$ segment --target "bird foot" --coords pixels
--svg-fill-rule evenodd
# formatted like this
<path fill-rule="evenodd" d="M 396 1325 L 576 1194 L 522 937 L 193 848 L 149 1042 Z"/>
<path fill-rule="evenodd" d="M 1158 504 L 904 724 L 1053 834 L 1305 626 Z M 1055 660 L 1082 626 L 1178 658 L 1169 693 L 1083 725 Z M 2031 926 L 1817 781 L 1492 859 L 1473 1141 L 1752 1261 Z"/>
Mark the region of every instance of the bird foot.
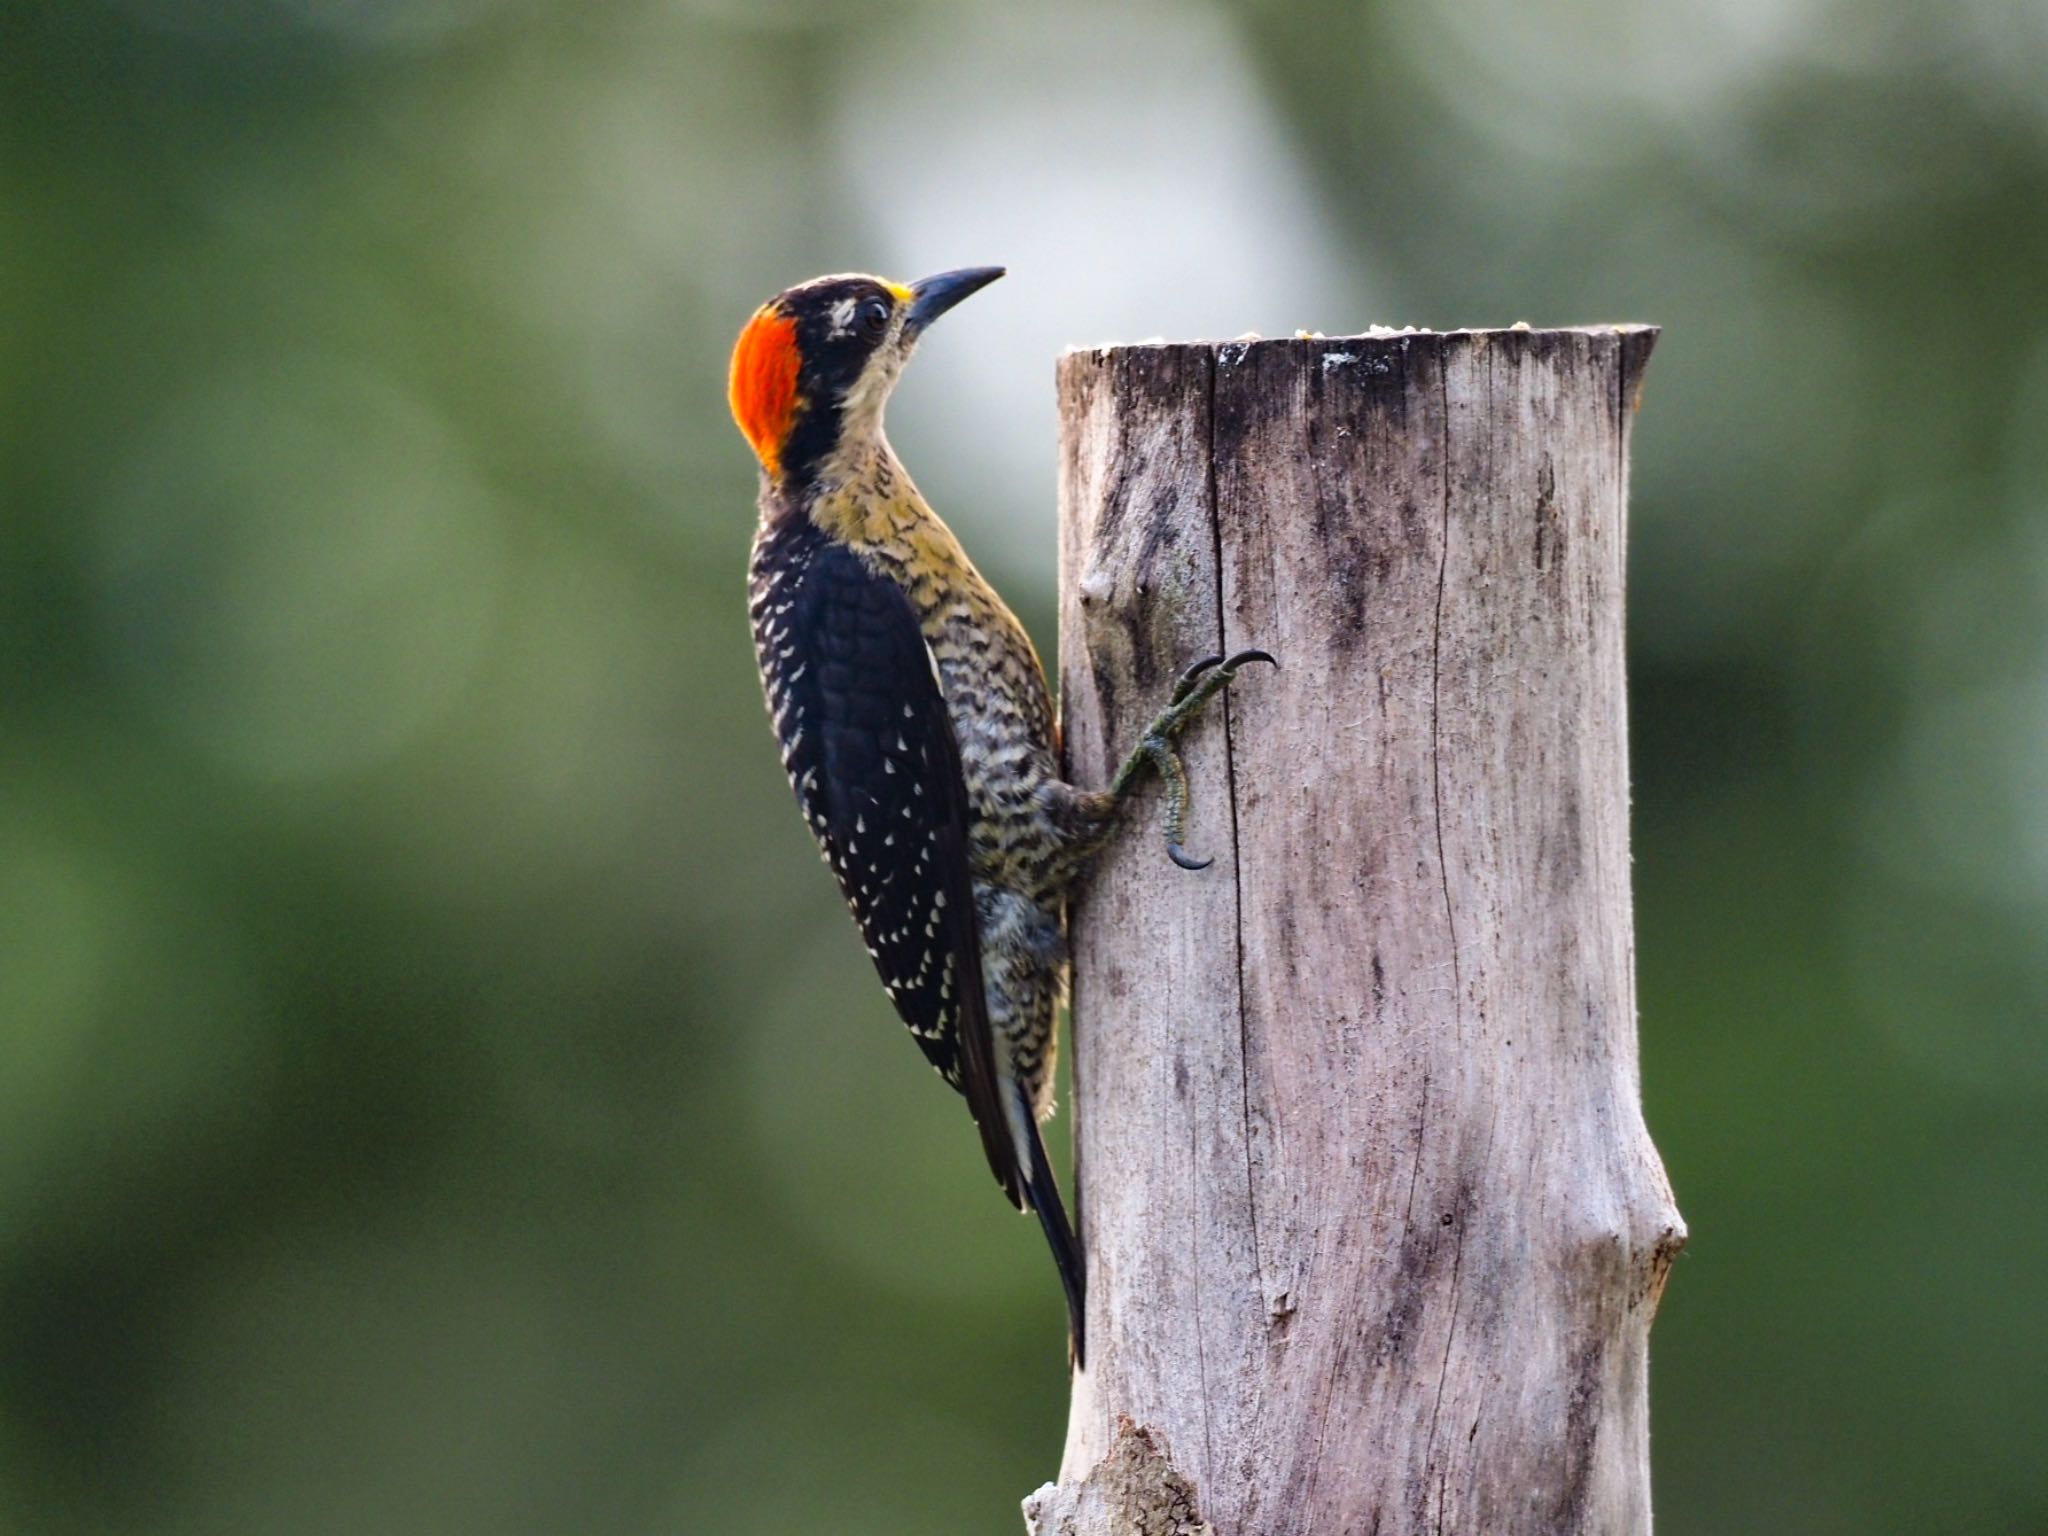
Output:
<path fill-rule="evenodd" d="M 1242 666 L 1258 660 L 1277 667 L 1277 659 L 1263 650 L 1251 649 L 1228 655 L 1207 656 L 1189 666 L 1177 681 L 1166 706 L 1152 722 L 1120 770 L 1111 789 L 1120 799 L 1133 788 L 1137 779 L 1148 767 L 1159 775 L 1166 789 L 1164 828 L 1169 858 L 1179 867 L 1193 871 L 1210 867 L 1213 859 L 1196 859 L 1187 852 L 1182 840 L 1189 799 L 1187 775 L 1173 743 L 1218 693 L 1228 686 Z"/>

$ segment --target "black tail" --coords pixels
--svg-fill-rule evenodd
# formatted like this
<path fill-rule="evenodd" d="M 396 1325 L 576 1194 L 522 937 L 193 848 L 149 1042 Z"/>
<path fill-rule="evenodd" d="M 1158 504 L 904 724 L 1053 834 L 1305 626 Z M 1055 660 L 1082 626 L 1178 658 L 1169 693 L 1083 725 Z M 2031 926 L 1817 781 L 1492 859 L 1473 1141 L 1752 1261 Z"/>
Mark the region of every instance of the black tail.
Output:
<path fill-rule="evenodd" d="M 1019 1107 L 1029 1154 L 1026 1190 L 1031 1207 L 1037 1215 L 1053 1255 L 1067 1299 L 1070 1325 L 1070 1355 L 1075 1369 L 1085 1366 L 1085 1267 L 1082 1251 L 1068 1220 L 1058 1184 L 1049 1163 L 1036 1118 L 1027 1099 L 1013 1081 L 1011 1087 Z"/>

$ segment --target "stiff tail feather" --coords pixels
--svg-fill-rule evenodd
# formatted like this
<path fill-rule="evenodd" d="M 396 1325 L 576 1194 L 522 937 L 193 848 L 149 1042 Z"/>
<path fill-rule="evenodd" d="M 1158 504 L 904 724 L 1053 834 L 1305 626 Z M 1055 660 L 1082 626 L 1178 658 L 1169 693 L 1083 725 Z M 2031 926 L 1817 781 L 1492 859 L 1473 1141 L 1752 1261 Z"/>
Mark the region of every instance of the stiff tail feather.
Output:
<path fill-rule="evenodd" d="M 1026 1163 L 1026 1195 L 1031 1209 L 1037 1214 L 1056 1264 L 1068 1305 L 1071 1364 L 1077 1369 L 1085 1367 L 1085 1267 L 1083 1253 L 1068 1219 L 1057 1180 L 1051 1168 L 1036 1119 L 1020 1087 L 1013 1082 L 1009 1084 L 1016 1114 L 1015 1120 Z"/>

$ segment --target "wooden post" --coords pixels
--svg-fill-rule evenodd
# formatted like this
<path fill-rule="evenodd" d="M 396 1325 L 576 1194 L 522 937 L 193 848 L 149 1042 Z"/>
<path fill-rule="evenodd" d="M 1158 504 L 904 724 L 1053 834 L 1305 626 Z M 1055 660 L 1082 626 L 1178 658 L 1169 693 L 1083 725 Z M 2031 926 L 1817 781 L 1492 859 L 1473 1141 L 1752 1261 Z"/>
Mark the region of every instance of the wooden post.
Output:
<path fill-rule="evenodd" d="M 1167 862 L 1149 802 L 1111 850 L 1074 920 L 1078 1198 L 1089 1259 L 1089 1370 L 1076 1377 L 1062 1480 L 1025 1503 L 1038 1536 L 1213 1531 L 1216 1536 L 1649 1531 L 1646 1333 L 1684 1229 L 1640 1112 L 1633 982 L 1623 626 L 1628 432 L 1653 329 L 1604 327 L 1142 346 L 1075 352 L 1062 359 L 1062 684 L 1072 776 L 1102 784 L 1189 659 L 1261 645 L 1282 667 L 1250 669 L 1185 743 L 1194 796 L 1187 845 L 1217 863 L 1192 875 Z"/>

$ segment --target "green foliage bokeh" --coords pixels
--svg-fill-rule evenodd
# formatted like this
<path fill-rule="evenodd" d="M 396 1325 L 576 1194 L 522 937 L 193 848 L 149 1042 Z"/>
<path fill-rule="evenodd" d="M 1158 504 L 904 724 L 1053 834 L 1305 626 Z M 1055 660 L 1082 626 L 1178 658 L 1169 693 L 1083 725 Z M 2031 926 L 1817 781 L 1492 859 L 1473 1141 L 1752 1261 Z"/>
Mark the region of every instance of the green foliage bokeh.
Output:
<path fill-rule="evenodd" d="M 1030 1223 L 1003 1218 L 960 1110 L 900 1037 L 782 785 L 755 684 L 741 596 L 754 476 L 722 402 L 726 346 L 756 301 L 818 270 L 1012 265 L 926 349 L 893 418 L 905 459 L 1049 648 L 1053 595 L 1051 354 L 1061 342 L 1307 328 L 1647 320 L 1666 326 L 1637 430 L 1630 611 L 1643 1061 L 1648 1112 L 1694 1232 L 1654 1338 L 1656 1498 L 1666 1533 L 2048 1530 L 2048 1334 L 2039 1320 L 2048 1031 L 2048 12 L 2030 1 L 1350 6 L 1336 0 L 1095 8 L 739 0 L 9 0 L 0 11 L 0 1529 L 48 1533 L 997 1532 L 1056 1465 L 1065 1405 L 1059 1294 Z"/>

